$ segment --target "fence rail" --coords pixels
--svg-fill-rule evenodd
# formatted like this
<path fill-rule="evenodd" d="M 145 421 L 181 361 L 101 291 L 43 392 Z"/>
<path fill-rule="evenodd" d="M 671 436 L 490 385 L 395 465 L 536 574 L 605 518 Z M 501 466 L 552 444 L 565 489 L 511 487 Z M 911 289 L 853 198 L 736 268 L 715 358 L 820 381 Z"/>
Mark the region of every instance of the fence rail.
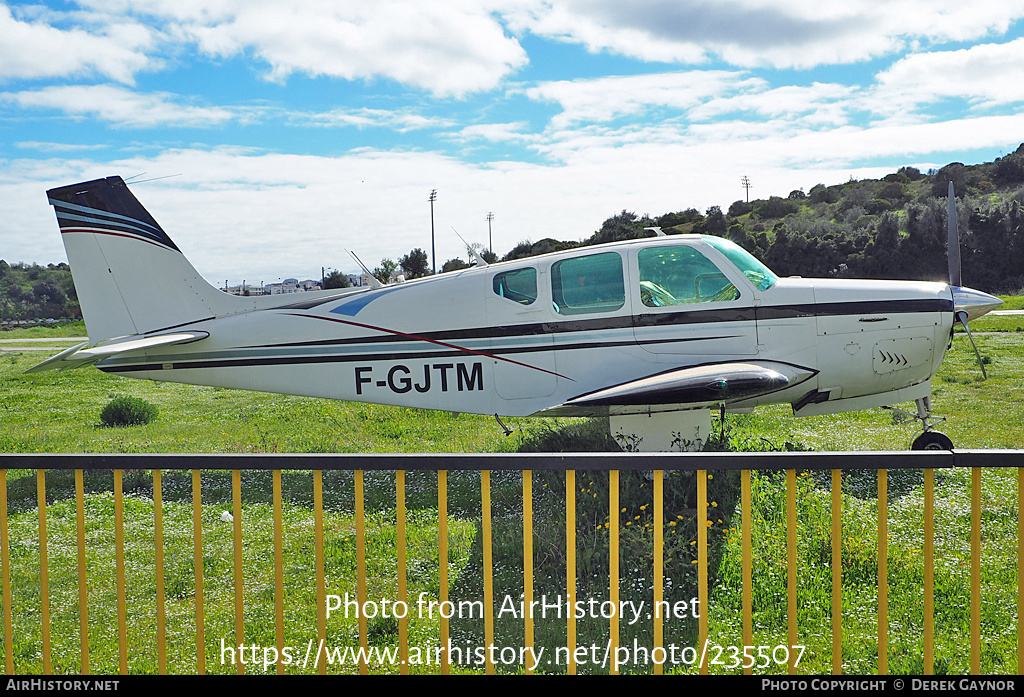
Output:
<path fill-rule="evenodd" d="M 360 607 L 367 601 L 364 471 L 395 471 L 397 601 L 407 602 L 406 471 L 437 471 L 438 603 L 448 603 L 448 471 L 480 471 L 485 646 L 495 642 L 490 471 L 522 471 L 523 586 L 526 608 L 534 599 L 533 471 L 565 471 L 566 595 L 575 598 L 577 581 L 576 472 L 608 471 L 609 601 L 619 604 L 619 471 L 649 471 L 653 487 L 653 593 L 655 605 L 664 602 L 664 473 L 681 470 L 696 472 L 697 591 L 700 609 L 708 608 L 708 473 L 723 470 L 740 471 L 742 578 L 742 633 L 744 646 L 753 646 L 751 471 L 786 471 L 786 550 L 788 643 L 798 646 L 796 472 L 806 470 L 831 470 L 832 673 L 842 672 L 841 470 L 878 470 L 878 673 L 888 674 L 888 470 L 924 470 L 924 562 L 923 673 L 934 673 L 934 469 L 971 468 L 970 673 L 981 673 L 981 468 L 1017 467 L 1018 491 L 1024 491 L 1024 451 L 961 451 L 809 453 L 381 454 L 366 455 L 230 454 L 0 454 L 0 565 L 2 572 L 3 640 L 6 673 L 15 672 L 7 471 L 36 471 L 42 673 L 52 673 L 46 483 L 47 470 L 74 470 L 75 483 L 77 570 L 81 674 L 90 673 L 87 552 L 83 478 L 87 470 L 113 470 L 114 538 L 119 672 L 129 672 L 128 614 L 126 594 L 123 471 L 152 470 L 157 672 L 167 673 L 167 643 L 162 472 L 191 471 L 196 671 L 206 673 L 203 566 L 202 471 L 224 470 L 231 473 L 234 598 L 234 641 L 244 643 L 244 611 L 241 471 L 272 471 L 274 626 L 278 656 L 283 656 L 285 635 L 282 470 L 312 471 L 313 540 L 318 658 L 327 639 L 323 471 L 353 471 L 356 550 L 356 593 Z M 1017 656 L 1024 647 L 1024 563 L 1017 566 Z M 576 673 L 576 617 L 569 612 L 566 621 L 566 673 Z M 398 621 L 399 671 L 408 672 L 408 620 Z M 619 642 L 619 616 L 609 618 L 609 650 L 614 654 Z M 698 646 L 708 646 L 708 612 L 699 612 Z M 664 646 L 663 620 L 654 618 L 652 650 Z M 1024 519 L 1018 510 L 1017 559 L 1024 559 Z M 359 615 L 359 641 L 365 658 L 368 647 L 366 616 Z M 534 621 L 529 615 L 523 619 L 525 646 L 534 645 Z M 440 646 L 449 645 L 449 621 L 441 616 Z M 438 667 L 443 674 L 451 671 L 450 657 L 443 653 Z M 796 673 L 796 652 L 787 655 L 787 672 Z M 484 666 L 488 674 L 496 671 L 490 656 Z M 359 659 L 359 672 L 368 672 L 367 660 Z M 326 673 L 327 661 L 318 661 L 316 671 Z M 663 666 L 655 660 L 652 671 L 659 674 Z M 708 672 L 707 662 L 700 660 L 700 673 Z M 277 672 L 284 672 L 284 661 L 277 660 Z"/>

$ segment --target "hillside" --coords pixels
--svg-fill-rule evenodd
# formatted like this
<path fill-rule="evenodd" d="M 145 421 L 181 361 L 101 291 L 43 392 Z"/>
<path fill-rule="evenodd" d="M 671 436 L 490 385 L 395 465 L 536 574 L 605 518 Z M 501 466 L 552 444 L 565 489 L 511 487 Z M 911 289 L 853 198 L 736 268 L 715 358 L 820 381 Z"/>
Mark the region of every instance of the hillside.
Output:
<path fill-rule="evenodd" d="M 66 263 L 50 264 L 44 267 L 37 264 L 14 263 L 10 264 L 0 258 L 0 322 L 7 324 L 14 321 L 50 320 L 69 321 L 81 319 L 81 313 L 70 269 Z"/>
<path fill-rule="evenodd" d="M 692 208 L 654 217 L 623 211 L 607 219 L 598 231 L 580 242 L 562 242 L 551 239 L 519 243 L 503 260 L 520 258 L 555 250 L 652 235 L 644 227 L 659 226 L 667 233 L 704 233 L 730 237 L 783 276 L 946 280 L 946 194 L 949 181 L 954 182 L 961 235 L 963 278 L 969 286 L 996 293 L 1013 293 L 1024 287 L 1024 143 L 1015 152 L 992 162 L 975 165 L 952 163 L 928 174 L 907 166 L 878 180 L 860 180 L 827 187 L 820 184 L 765 199 L 735 202 L 725 211 L 714 205 L 703 214 Z"/>

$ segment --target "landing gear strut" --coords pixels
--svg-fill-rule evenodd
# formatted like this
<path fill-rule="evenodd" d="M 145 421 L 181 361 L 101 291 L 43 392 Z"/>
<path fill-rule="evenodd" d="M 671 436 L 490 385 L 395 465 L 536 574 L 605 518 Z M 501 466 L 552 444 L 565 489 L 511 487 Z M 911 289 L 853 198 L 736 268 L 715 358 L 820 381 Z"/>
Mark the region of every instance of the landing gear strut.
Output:
<path fill-rule="evenodd" d="M 917 413 L 913 413 L 894 407 L 883 407 L 885 408 L 921 422 L 923 432 L 912 442 L 911 450 L 953 450 L 953 441 L 942 432 L 931 430 L 936 426 L 944 421 L 945 417 L 936 417 L 931 412 L 931 401 L 929 396 L 916 399 Z"/>

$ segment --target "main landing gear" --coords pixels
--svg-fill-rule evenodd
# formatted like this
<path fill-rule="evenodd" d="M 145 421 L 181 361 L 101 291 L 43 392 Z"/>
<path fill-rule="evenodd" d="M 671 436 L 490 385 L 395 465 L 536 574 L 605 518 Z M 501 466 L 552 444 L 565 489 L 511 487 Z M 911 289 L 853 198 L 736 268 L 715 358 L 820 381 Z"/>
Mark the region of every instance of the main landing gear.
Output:
<path fill-rule="evenodd" d="M 911 450 L 953 450 L 953 442 L 946 434 L 931 429 L 944 421 L 944 417 L 937 417 L 931 414 L 931 403 L 930 396 L 916 399 L 917 413 L 913 413 L 894 407 L 883 407 L 907 417 L 919 420 L 924 431 L 911 443 Z"/>

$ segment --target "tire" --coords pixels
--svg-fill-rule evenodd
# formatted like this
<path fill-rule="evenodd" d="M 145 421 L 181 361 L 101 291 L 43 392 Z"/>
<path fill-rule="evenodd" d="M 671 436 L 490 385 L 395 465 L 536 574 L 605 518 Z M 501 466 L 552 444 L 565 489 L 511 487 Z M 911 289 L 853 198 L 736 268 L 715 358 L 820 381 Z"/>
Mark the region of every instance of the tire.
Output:
<path fill-rule="evenodd" d="M 925 431 L 912 442 L 911 450 L 953 450 L 953 443 L 951 439 L 943 433 L 935 431 Z"/>

